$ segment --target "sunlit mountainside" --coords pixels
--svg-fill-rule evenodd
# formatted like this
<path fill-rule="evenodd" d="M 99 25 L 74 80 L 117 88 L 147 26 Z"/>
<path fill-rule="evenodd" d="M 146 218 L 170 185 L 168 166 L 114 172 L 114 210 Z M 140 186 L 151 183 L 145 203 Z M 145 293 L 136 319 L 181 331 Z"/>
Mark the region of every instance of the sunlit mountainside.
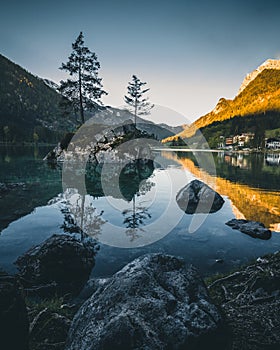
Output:
<path fill-rule="evenodd" d="M 242 84 L 237 95 L 233 100 L 221 98 L 215 108 L 209 113 L 201 117 L 174 137 L 165 139 L 164 142 L 170 141 L 179 137 L 184 138 L 188 138 L 194 136 L 197 130 L 211 125 L 216 122 L 222 122 L 237 117 L 245 117 L 254 115 L 256 116 L 261 115 L 265 118 L 267 112 L 280 112 L 280 60 L 268 60 L 253 72 L 247 75 Z M 268 124 L 267 129 L 270 128 Z"/>

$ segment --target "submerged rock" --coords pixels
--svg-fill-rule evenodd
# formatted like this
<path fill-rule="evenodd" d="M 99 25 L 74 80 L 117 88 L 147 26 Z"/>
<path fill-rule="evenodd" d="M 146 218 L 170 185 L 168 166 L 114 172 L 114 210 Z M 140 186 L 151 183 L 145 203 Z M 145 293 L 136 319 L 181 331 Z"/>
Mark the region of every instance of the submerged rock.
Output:
<path fill-rule="evenodd" d="M 19 350 L 17 349 L 28 350 L 28 334 L 29 324 L 26 306 L 24 301 L 20 293 L 15 277 L 9 275 L 0 269 L 0 272 L 0 343 L 1 349 Z"/>
<path fill-rule="evenodd" d="M 262 223 L 253 221 L 250 221 L 242 219 L 233 219 L 229 221 L 225 224 L 235 229 L 239 230 L 242 232 L 254 238 L 258 238 L 260 239 L 267 240 L 271 238 L 271 231 L 265 227 Z"/>
<path fill-rule="evenodd" d="M 136 259 L 106 281 L 100 284 L 91 297 L 84 303 L 75 316 L 69 332 L 66 348 L 68 350 L 87 350 L 91 349 L 98 350 L 164 349 L 202 349 L 206 348 L 225 349 L 220 332 L 222 319 L 216 307 L 211 303 L 204 284 L 195 268 L 191 266 L 186 268 L 183 260 L 171 256 L 159 254 L 150 254 Z"/>
<path fill-rule="evenodd" d="M 58 235 L 54 235 L 41 244 L 34 247 L 17 259 L 16 264 L 19 269 L 19 275 L 24 286 L 29 293 L 47 297 L 55 295 L 63 295 L 68 294 L 73 296 L 79 293 L 88 279 L 95 262 L 96 244 L 92 239 L 86 239 L 82 240 L 76 237 L 63 234 Z"/>
<path fill-rule="evenodd" d="M 178 205 L 184 212 L 188 214 L 201 213 L 213 213 L 218 211 L 222 207 L 224 203 L 224 199 L 216 192 L 203 182 L 199 180 L 193 180 L 188 184 L 180 190 L 176 196 L 176 200 Z"/>
<path fill-rule="evenodd" d="M 0 183 L 0 199 L 5 195 L 10 192 L 14 190 L 18 191 L 19 190 L 26 190 L 26 184 L 24 183 Z"/>

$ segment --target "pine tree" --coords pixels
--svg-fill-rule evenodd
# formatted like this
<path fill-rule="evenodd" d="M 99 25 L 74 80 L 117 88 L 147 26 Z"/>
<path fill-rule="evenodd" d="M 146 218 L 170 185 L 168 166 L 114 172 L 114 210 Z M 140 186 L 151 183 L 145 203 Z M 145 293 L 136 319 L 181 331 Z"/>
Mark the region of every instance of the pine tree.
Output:
<path fill-rule="evenodd" d="M 72 45 L 73 50 L 68 59 L 68 63 L 62 63 L 61 70 L 67 71 L 72 78 L 65 81 L 61 81 L 61 85 L 59 89 L 63 97 L 62 105 L 66 106 L 70 105 L 74 112 L 79 114 L 80 120 L 82 124 L 85 122 L 85 111 L 86 109 L 90 110 L 96 107 L 97 103 L 101 103 L 100 98 L 107 93 L 103 90 L 102 79 L 98 77 L 98 71 L 100 68 L 100 64 L 95 53 L 90 51 L 89 48 L 84 45 L 84 37 L 81 31 L 76 40 Z"/>
<path fill-rule="evenodd" d="M 149 89 L 143 89 L 143 86 L 147 84 L 146 82 L 141 82 L 139 78 L 138 79 L 136 75 L 132 75 L 132 82 L 129 82 L 129 84 L 127 88 L 128 90 L 128 94 L 124 97 L 125 103 L 129 105 L 129 106 L 130 111 L 134 114 L 134 123 L 136 128 L 136 120 L 137 116 L 142 115 L 146 115 L 150 114 L 151 109 L 155 106 L 154 105 L 150 103 L 148 98 L 143 98 L 143 95 L 151 89 L 147 88 Z"/>

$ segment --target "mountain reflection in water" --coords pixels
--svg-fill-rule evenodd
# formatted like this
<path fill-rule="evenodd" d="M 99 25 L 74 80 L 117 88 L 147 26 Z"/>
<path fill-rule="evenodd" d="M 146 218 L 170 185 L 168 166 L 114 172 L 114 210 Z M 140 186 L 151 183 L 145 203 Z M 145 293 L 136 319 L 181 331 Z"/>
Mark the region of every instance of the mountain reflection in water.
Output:
<path fill-rule="evenodd" d="M 227 154 L 222 152 L 214 156 L 216 167 L 216 174 L 210 174 L 197 164 L 194 154 L 186 152 L 163 152 L 164 157 L 174 160 L 188 170 L 197 178 L 203 181 L 213 188 L 220 194 L 226 196 L 231 200 L 233 212 L 237 219 L 244 219 L 262 222 L 267 227 L 276 232 L 280 232 L 280 201 L 279 190 L 276 185 L 280 186 L 279 181 L 280 167 L 270 171 L 269 166 L 271 163 L 271 159 L 275 160 L 279 160 L 279 154 L 269 155 L 256 155 L 255 159 L 251 157 L 247 157 L 240 154 Z M 271 191 L 271 186 L 277 187 Z M 248 184 L 244 183 L 246 180 Z M 252 183 L 255 187 L 251 186 Z"/>

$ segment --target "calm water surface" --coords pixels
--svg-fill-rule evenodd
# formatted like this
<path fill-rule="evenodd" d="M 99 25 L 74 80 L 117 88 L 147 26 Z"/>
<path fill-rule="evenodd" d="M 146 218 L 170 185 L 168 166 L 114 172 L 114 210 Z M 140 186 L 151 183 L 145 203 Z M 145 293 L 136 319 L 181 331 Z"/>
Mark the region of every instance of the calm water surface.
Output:
<path fill-rule="evenodd" d="M 13 264 L 17 257 L 32 246 L 43 241 L 54 233 L 77 232 L 77 227 L 82 227 L 85 232 L 99 241 L 100 249 L 96 257 L 96 265 L 92 272 L 92 276 L 107 276 L 117 271 L 128 262 L 140 255 L 153 252 L 162 252 L 183 257 L 187 263 L 192 263 L 198 267 L 203 275 L 227 271 L 263 254 L 280 250 L 280 177 L 279 154 L 264 155 L 260 154 L 200 153 L 192 153 L 169 151 L 154 151 L 154 163 L 134 168 L 128 165 L 124 168 L 113 164 L 105 168 L 88 166 L 85 173 L 76 165 L 65 170 L 60 167 L 52 168 L 41 160 L 49 148 L 11 148 L 1 147 L 0 152 L 0 183 L 26 183 L 24 190 L 14 190 L 10 193 L 2 195 L 0 201 L 0 266 L 12 272 L 16 270 Z M 186 215 L 178 206 L 175 198 L 178 191 L 194 178 L 201 179 L 219 192 L 225 200 L 223 207 L 217 212 L 209 215 L 202 214 Z M 265 241 L 252 238 L 225 225 L 227 221 L 235 217 L 261 221 L 273 231 L 271 239 Z M 85 190 L 75 188 L 75 177 L 79 171 L 84 179 Z"/>

